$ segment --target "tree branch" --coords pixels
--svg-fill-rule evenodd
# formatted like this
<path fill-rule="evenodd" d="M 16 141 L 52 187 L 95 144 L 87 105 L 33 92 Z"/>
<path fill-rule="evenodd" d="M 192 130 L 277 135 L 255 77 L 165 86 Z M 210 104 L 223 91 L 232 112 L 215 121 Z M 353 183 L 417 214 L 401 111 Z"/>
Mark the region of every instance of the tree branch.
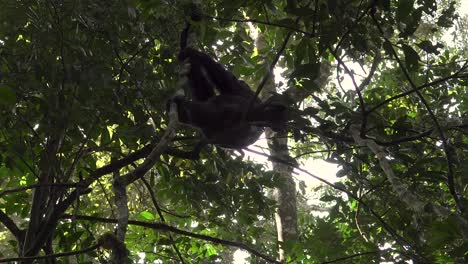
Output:
<path fill-rule="evenodd" d="M 365 139 L 361 138 L 356 125 L 351 125 L 350 132 L 357 144 L 363 145 L 369 148 L 374 154 L 378 161 L 381 168 L 385 174 L 393 189 L 399 198 L 407 207 L 418 215 L 420 215 L 428 211 L 433 213 L 442 218 L 446 218 L 451 214 L 449 210 L 441 206 L 430 203 L 423 202 L 417 195 L 410 191 L 410 189 L 394 172 L 390 163 L 386 158 L 387 154 L 382 146 L 378 146 L 376 142 L 370 139 Z M 457 220 L 457 223 L 464 236 L 468 236 L 468 221 L 461 216 L 457 215 L 454 215 Z"/>
<path fill-rule="evenodd" d="M 459 74 L 467 67 L 467 63 L 465 63 L 457 72 L 449 76 L 447 76 L 419 86 L 406 92 L 396 95 L 385 100 L 381 102 L 375 106 L 367 110 L 366 114 L 369 114 L 373 112 L 379 108 L 397 99 L 408 95 L 421 90 L 425 88 L 430 87 L 449 80 L 451 79 L 460 78 L 468 78 L 468 76 Z"/>
<path fill-rule="evenodd" d="M 13 235 L 20 244 L 24 236 L 24 231 L 18 228 L 18 227 L 12 219 L 2 210 L 0 210 L 0 221 Z"/>
<path fill-rule="evenodd" d="M 41 256 L 23 257 L 8 258 L 0 259 L 0 263 L 20 262 L 25 261 L 36 260 L 40 260 L 56 258 L 62 257 L 69 256 L 77 255 L 93 251 L 99 248 L 100 246 L 101 245 L 97 244 L 90 247 L 80 250 L 66 252 L 60 253 Z"/>
<path fill-rule="evenodd" d="M 271 263 L 280 264 L 280 262 L 271 257 L 264 254 L 242 243 L 233 241 L 226 240 L 210 236 L 198 234 L 183 230 L 177 228 L 163 223 L 151 223 L 133 220 L 129 220 L 129 224 L 153 229 L 162 231 L 166 231 L 206 241 L 227 246 L 231 246 L 239 248 L 247 251 L 252 254 L 265 260 Z M 117 223 L 117 219 L 112 219 L 97 217 L 78 215 L 63 214 L 65 215 L 61 216 L 66 219 L 74 219 L 90 221 L 96 221 L 106 223 Z"/>
<path fill-rule="evenodd" d="M 389 225 L 379 214 L 372 209 L 373 208 L 353 193 L 338 185 L 330 182 L 320 177 L 315 175 L 304 169 L 303 169 L 294 163 L 277 157 L 273 157 L 263 153 L 247 148 L 246 149 L 247 151 L 263 156 L 267 157 L 272 160 L 276 162 L 282 163 L 292 167 L 297 170 L 302 172 L 311 177 L 337 190 L 347 194 L 348 196 L 352 198 L 366 207 L 369 211 L 389 234 L 402 248 L 406 249 L 414 254 L 418 254 L 414 250 L 414 246 L 407 240 L 396 232 L 394 228 Z M 404 255 L 408 255 L 407 253 L 403 253 Z"/>
<path fill-rule="evenodd" d="M 146 177 L 142 177 L 141 180 L 147 189 L 150 194 L 151 199 L 156 210 L 161 220 L 161 222 L 166 223 L 164 216 L 158 202 L 157 201 L 156 196 L 151 186 L 145 178 Z M 168 235 L 173 248 L 182 264 L 185 264 L 184 258 L 182 256 L 174 240 L 172 235 Z"/>
<path fill-rule="evenodd" d="M 464 207 L 456 190 L 454 179 L 453 164 L 452 158 L 445 134 L 440 125 L 436 117 L 428 103 L 424 97 L 420 92 L 401 61 L 398 56 L 392 44 L 386 36 L 383 30 L 374 15 L 371 15 L 372 18 L 381 35 L 389 45 L 391 52 L 393 56 L 397 62 L 401 70 L 414 91 L 420 99 L 425 108 L 433 122 L 439 135 L 442 142 L 442 146 L 445 153 L 447 164 L 448 171 L 447 172 L 447 184 L 450 192 L 454 199 L 458 209 L 462 214 L 465 212 Z"/>

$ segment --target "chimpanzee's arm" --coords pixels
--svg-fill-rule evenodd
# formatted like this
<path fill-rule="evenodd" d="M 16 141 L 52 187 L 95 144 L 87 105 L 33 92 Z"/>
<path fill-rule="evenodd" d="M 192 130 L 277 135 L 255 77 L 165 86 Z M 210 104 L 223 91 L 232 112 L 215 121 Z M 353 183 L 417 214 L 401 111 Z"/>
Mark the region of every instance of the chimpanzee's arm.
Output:
<path fill-rule="evenodd" d="M 191 60 L 190 63 L 187 75 L 186 75 L 189 81 L 191 91 L 193 100 L 201 102 L 207 101 L 209 99 L 215 96 L 214 85 L 208 80 L 208 76 L 204 72 L 202 66 L 199 62 L 195 60 Z"/>
<path fill-rule="evenodd" d="M 207 55 L 194 49 L 190 48 L 185 48 L 179 55 L 179 59 L 184 59 L 188 58 L 192 65 L 198 64 L 202 66 L 205 70 L 208 76 L 214 83 L 216 87 L 220 92 L 222 94 L 238 95 L 246 97 L 249 97 L 253 95 L 253 93 L 250 89 L 245 83 L 243 84 L 230 72 L 228 71 L 221 65 L 215 61 Z"/>

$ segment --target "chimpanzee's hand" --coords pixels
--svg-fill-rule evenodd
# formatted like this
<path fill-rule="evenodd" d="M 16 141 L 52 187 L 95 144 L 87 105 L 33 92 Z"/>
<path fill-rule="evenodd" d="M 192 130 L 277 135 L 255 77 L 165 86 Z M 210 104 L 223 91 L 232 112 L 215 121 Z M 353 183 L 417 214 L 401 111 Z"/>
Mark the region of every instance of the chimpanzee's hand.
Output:
<path fill-rule="evenodd" d="M 187 100 L 183 95 L 176 95 L 170 99 L 166 102 L 166 111 L 169 112 L 170 110 L 171 104 L 174 103 L 176 104 L 177 108 L 179 108 L 179 106 Z"/>

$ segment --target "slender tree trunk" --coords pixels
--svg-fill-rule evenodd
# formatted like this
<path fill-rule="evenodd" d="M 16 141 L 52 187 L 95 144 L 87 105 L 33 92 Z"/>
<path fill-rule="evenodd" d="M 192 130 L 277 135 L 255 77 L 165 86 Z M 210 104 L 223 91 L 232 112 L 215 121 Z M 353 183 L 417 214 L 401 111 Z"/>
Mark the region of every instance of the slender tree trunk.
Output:
<path fill-rule="evenodd" d="M 272 162 L 273 170 L 277 172 L 283 182 L 280 186 L 274 190 L 274 198 L 278 204 L 278 208 L 275 214 L 275 218 L 277 230 L 277 239 L 279 243 L 278 253 L 280 261 L 284 262 L 286 258 L 283 245 L 284 242 L 297 240 L 298 234 L 297 221 L 296 188 L 295 183 L 292 177 L 292 168 L 284 163 Z M 271 156 L 284 160 L 290 160 L 288 148 L 287 136 L 287 132 L 283 132 L 277 133 L 268 128 L 266 130 L 266 134 Z M 273 72 L 271 72 L 270 77 L 267 81 L 262 91 L 262 97 L 268 97 L 271 93 L 276 91 Z M 260 32 L 256 40 L 256 45 L 259 50 L 265 47 L 265 42 Z M 269 62 L 265 61 L 265 65 L 269 68 Z"/>
<path fill-rule="evenodd" d="M 297 240 L 298 235 L 297 220 L 296 187 L 292 175 L 292 171 L 291 167 L 282 163 L 272 162 L 273 170 L 278 173 L 282 183 L 279 187 L 274 190 L 274 198 L 277 202 L 278 206 L 275 215 L 278 242 L 280 243 L 278 251 L 280 261 L 285 261 L 285 255 L 282 244 L 283 242 Z M 285 160 L 289 160 L 289 156 L 287 140 L 287 133 L 274 133 L 271 129 L 267 129 L 266 134 L 270 151 L 270 155 Z"/>

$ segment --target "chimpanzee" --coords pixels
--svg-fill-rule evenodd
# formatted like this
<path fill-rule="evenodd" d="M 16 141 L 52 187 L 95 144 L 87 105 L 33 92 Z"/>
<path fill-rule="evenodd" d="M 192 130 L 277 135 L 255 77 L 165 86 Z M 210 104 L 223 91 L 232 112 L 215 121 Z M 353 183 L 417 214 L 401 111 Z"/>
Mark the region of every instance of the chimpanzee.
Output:
<path fill-rule="evenodd" d="M 188 124 L 198 128 L 202 131 L 208 143 L 227 148 L 241 149 L 255 142 L 263 131 L 263 127 L 270 127 L 276 131 L 284 129 L 287 121 L 286 106 L 278 102 L 269 99 L 264 102 L 254 96 L 256 95 L 245 82 L 238 79 L 230 72 L 206 54 L 191 48 L 185 48 L 186 35 L 182 38 L 181 51 L 178 56 L 181 61 L 188 63 L 190 67 L 187 72 L 192 97 L 190 101 L 185 96 L 175 96 L 172 100 L 177 106 L 178 117 L 180 122 Z M 188 34 L 186 29 L 182 34 Z M 217 95 L 215 89 L 220 93 Z"/>

